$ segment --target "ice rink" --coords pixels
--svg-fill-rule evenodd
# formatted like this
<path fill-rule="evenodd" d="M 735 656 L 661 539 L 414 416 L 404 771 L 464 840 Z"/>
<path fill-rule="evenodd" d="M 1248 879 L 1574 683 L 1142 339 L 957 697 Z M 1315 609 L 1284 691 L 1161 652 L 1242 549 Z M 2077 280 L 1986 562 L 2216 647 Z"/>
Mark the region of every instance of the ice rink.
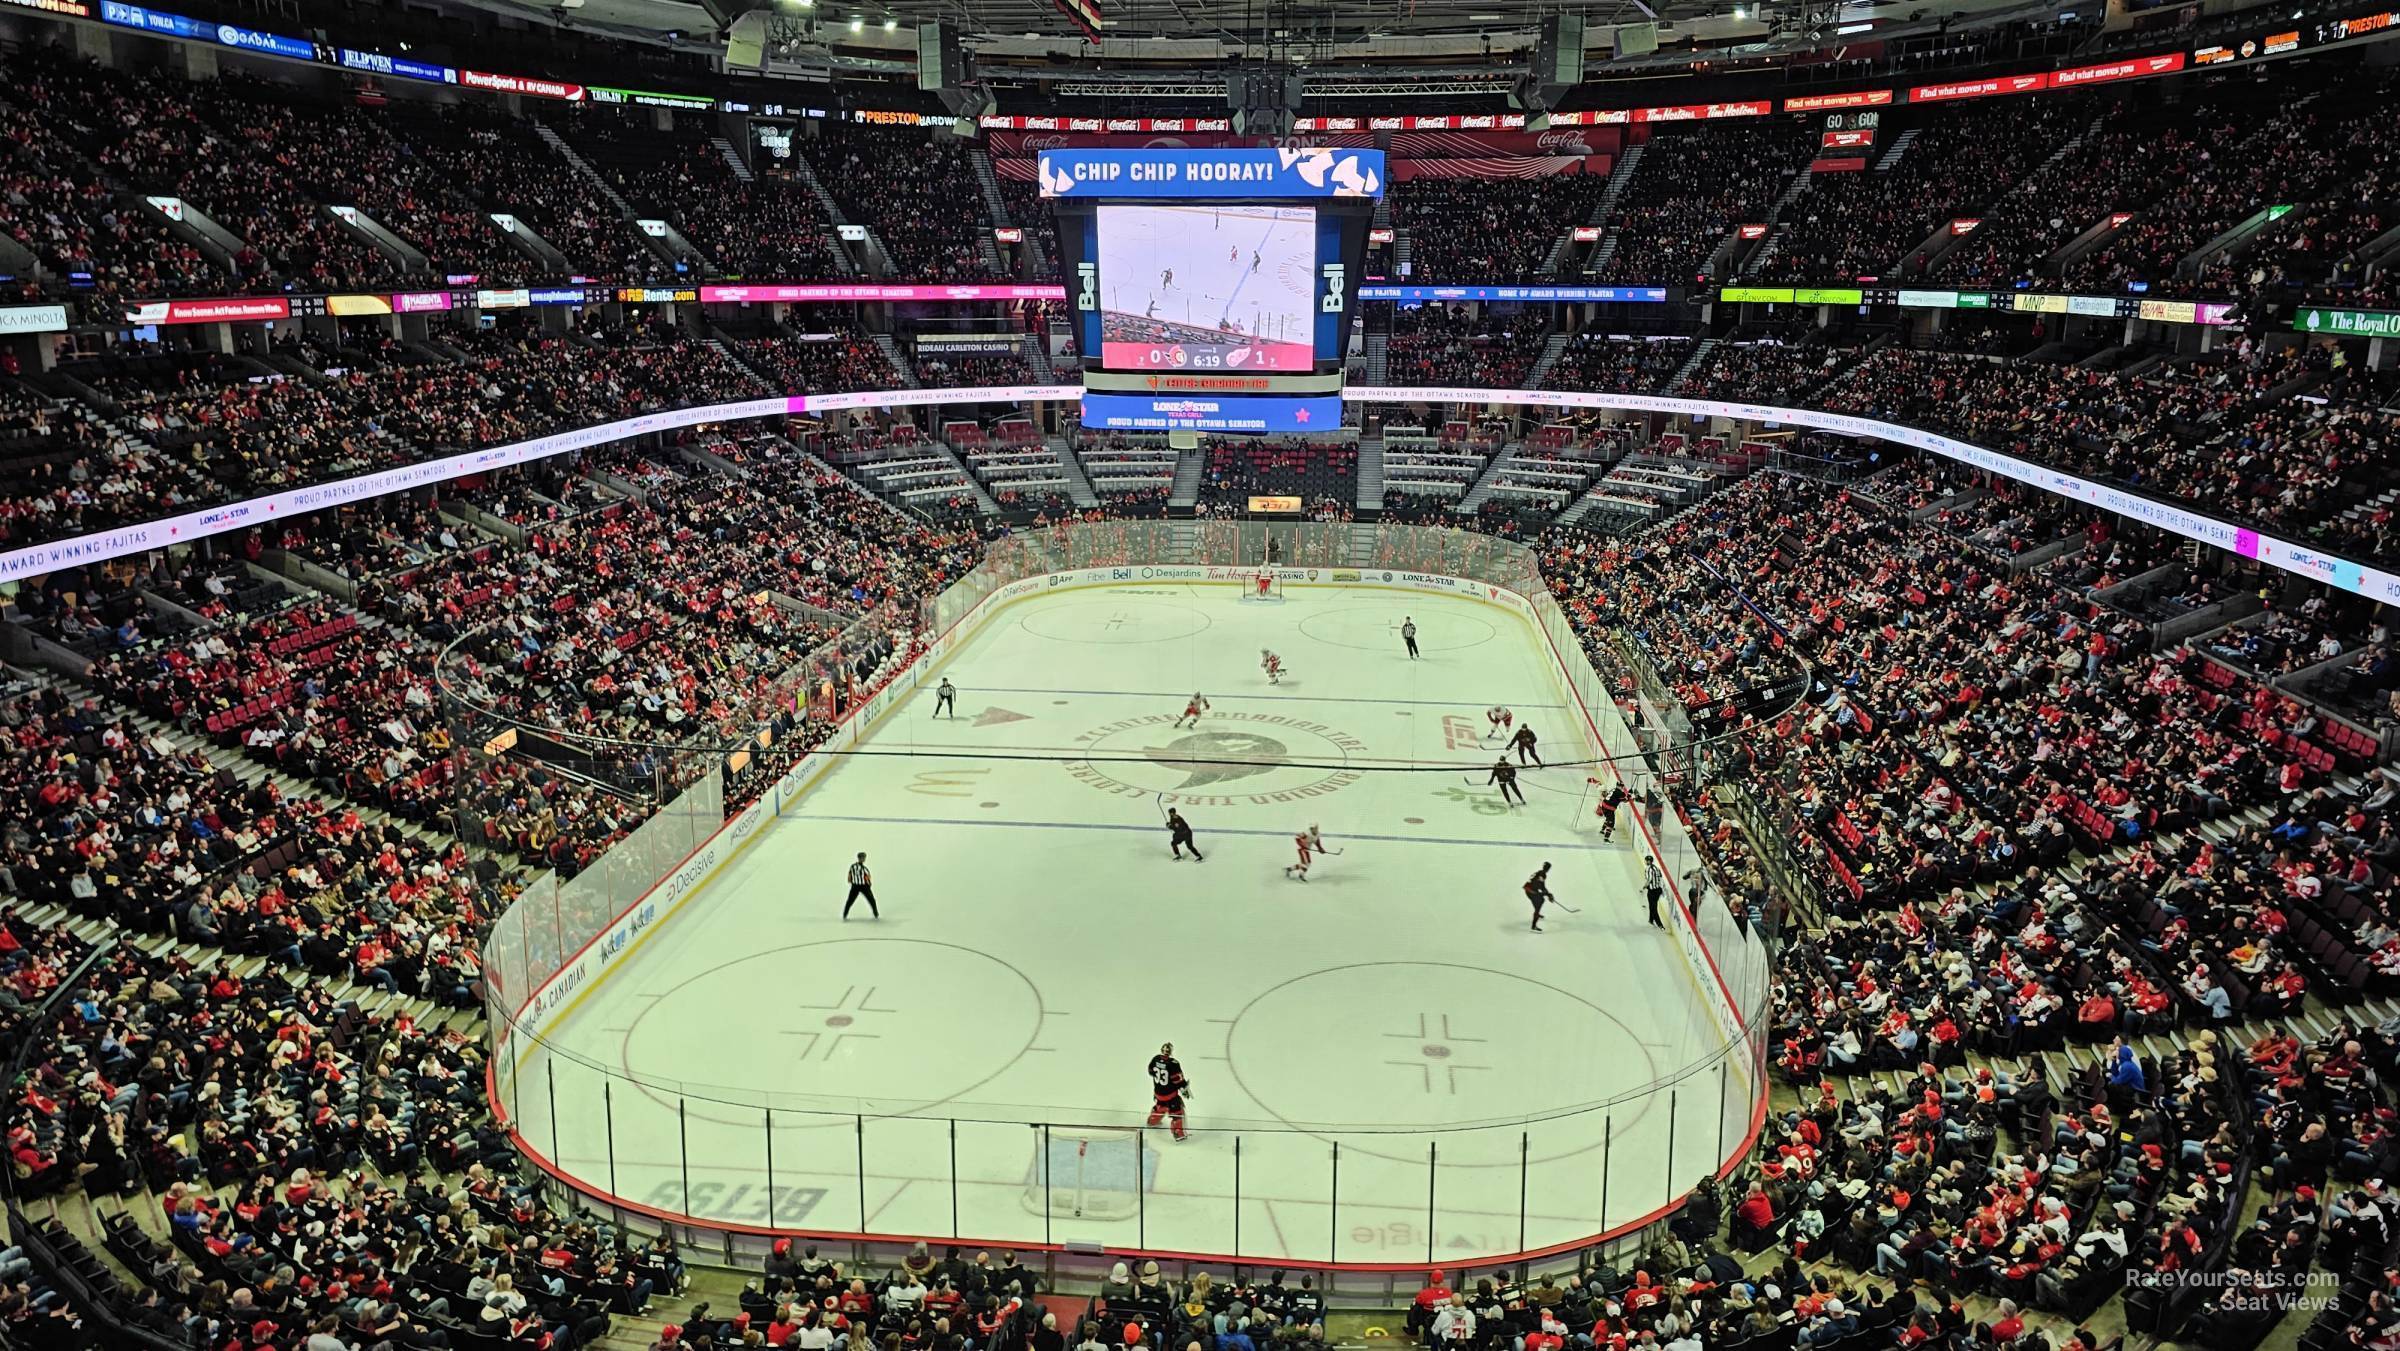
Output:
<path fill-rule="evenodd" d="M 1671 938 L 1644 923 L 1638 831 L 1624 823 L 1610 843 L 1576 820 L 1593 767 L 1526 770 L 1527 807 L 1510 810 L 1480 781 L 1498 751 L 1482 739 L 1487 705 L 1507 703 L 1554 763 L 1593 755 L 1538 632 L 1511 612 L 1465 599 L 1295 584 L 1283 603 L 1237 600 L 1235 587 L 1159 583 L 1039 594 L 1001 611 L 939 670 L 959 687 L 956 719 L 936 719 L 932 676 L 841 763 L 578 1000 L 514 1076 L 512 1112 L 526 1144 L 593 1188 L 658 1211 L 762 1228 L 1108 1244 L 1266 1258 L 1407 1262 L 1567 1243 L 1640 1218 L 1686 1190 L 1742 1139 L 1752 1090 Z M 1192 1083 L 1190 1142 L 1147 1129 L 1147 1060 L 1171 1041 Z M 882 914 L 840 917 L 847 866 L 866 852 Z M 1190 818 L 1207 861 L 1171 861 L 1158 795 Z M 1293 833 L 1313 822 L 1339 852 L 1289 881 Z M 1559 901 L 1535 935 L 1520 886 L 1547 859 Z M 1195 731 L 1171 726 L 1195 689 L 1214 703 Z M 1258 669 L 1262 647 L 1282 654 L 1289 673 L 1273 687 Z M 1415 621 L 1424 659 L 1407 659 L 1398 628 Z"/>

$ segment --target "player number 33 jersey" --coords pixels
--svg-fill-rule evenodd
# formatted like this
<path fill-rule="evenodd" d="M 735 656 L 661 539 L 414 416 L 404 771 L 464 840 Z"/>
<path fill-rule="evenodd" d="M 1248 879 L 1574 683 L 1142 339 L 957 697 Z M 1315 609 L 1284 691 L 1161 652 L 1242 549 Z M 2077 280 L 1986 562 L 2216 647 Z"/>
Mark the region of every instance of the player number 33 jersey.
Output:
<path fill-rule="evenodd" d="M 1181 1094 L 1186 1085 L 1184 1075 L 1177 1060 L 1164 1054 L 1152 1057 L 1148 1067 L 1148 1074 L 1152 1081 L 1155 1094 L 1162 1099 Z"/>

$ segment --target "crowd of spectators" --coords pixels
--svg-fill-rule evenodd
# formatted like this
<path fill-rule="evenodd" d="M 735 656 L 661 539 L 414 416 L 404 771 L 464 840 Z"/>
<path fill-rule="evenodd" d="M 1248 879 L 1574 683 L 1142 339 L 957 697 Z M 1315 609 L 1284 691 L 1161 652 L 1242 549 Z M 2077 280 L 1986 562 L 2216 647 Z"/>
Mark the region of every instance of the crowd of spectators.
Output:
<path fill-rule="evenodd" d="M 1570 228 L 1587 223 L 1606 186 L 1607 176 L 1577 172 L 1495 182 L 1480 178 L 1417 178 L 1393 184 L 1388 196 L 1395 226 L 1408 233 L 1412 282 L 1424 283 L 1471 283 L 1529 281 L 1558 248 Z"/>
<path fill-rule="evenodd" d="M 819 124 L 821 137 L 806 148 L 822 182 L 840 203 L 850 222 L 869 226 L 882 243 L 899 279 L 935 282 L 995 280 L 979 246 L 990 240 L 983 193 L 964 140 L 937 129 L 827 121 Z"/>
<path fill-rule="evenodd" d="M 883 351 L 864 333 L 844 325 L 802 334 L 757 337 L 739 342 L 740 357 L 770 379 L 780 393 L 792 393 L 888 389 L 899 387 L 899 377 Z"/>
<path fill-rule="evenodd" d="M 1692 355 L 1693 340 L 1687 337 L 1613 334 L 1593 328 L 1571 335 L 1544 383 L 1547 387 L 1576 390 L 1608 390 L 1632 392 L 1658 392 Z"/>
<path fill-rule="evenodd" d="M 1038 185 L 1030 179 L 998 178 L 1002 202 L 1011 223 L 1025 232 L 1025 252 L 1031 281 L 1055 281 L 1061 276 L 1057 235 L 1048 204 L 1040 197 Z"/>
<path fill-rule="evenodd" d="M 615 107 L 564 107 L 543 113 L 591 166 L 590 174 L 546 142 L 534 120 L 480 101 L 348 100 L 243 73 L 189 81 L 178 72 L 116 69 L 42 47 L 10 52 L 9 181 L 0 223 L 62 277 L 86 277 L 101 296 L 394 288 L 472 274 L 483 284 L 671 279 L 701 268 L 738 276 L 835 276 L 833 224 L 813 187 L 764 160 L 745 178 L 696 118 L 659 125 Z M 2311 67 L 2275 101 L 2220 86 L 2168 107 L 2120 90 L 1948 105 L 1885 125 L 1859 158 L 1880 163 L 1903 132 L 1916 138 L 1887 168 L 1815 173 L 1788 206 L 1765 276 L 1802 281 L 1882 274 L 1952 218 L 1980 223 L 1932 267 L 1935 280 L 2002 287 L 2034 278 L 2055 251 L 2115 211 L 2132 217 L 2057 278 L 2075 288 L 2329 296 L 2367 305 L 2386 292 L 2344 257 L 2388 224 L 2389 148 L 2371 111 L 2389 99 L 2388 75 Z M 1027 232 L 1021 261 L 1003 262 L 968 141 L 928 129 L 823 119 L 801 147 L 849 220 L 875 231 L 898 277 L 929 281 L 1000 280 L 994 270 L 1057 277 L 1056 236 L 1028 182 L 999 179 L 1002 211 Z M 1735 225 L 1762 222 L 1811 153 L 1812 126 L 1767 121 L 1657 130 L 1605 223 L 1616 242 L 1598 271 L 1604 281 L 1688 285 Z M 1556 254 L 1567 229 L 1591 223 L 1608 176 L 1581 172 L 1520 178 L 1407 177 L 1390 188 L 1395 224 L 1407 233 L 1416 280 L 1527 280 Z M 2273 204 L 2294 207 L 2294 218 L 2178 279 L 2178 263 L 2216 233 Z M 240 240 L 218 254 L 137 203 L 140 194 L 176 195 Z M 334 217 L 333 207 L 356 207 L 426 257 L 420 268 Z M 686 257 L 638 232 L 610 191 L 635 210 L 663 214 L 692 246 Z M 512 215 L 565 255 L 563 263 L 511 239 L 491 215 Z"/>
<path fill-rule="evenodd" d="M 2152 293 L 2195 291 L 2195 284 L 2178 278 L 2182 262 L 2214 238 L 2267 208 L 2319 202 L 2351 190 L 2357 170 L 2390 153 L 2385 139 L 2372 129 L 2375 121 L 2352 98 L 2380 101 L 2390 98 L 2393 82 L 2388 75 L 2354 81 L 2336 101 L 2317 98 L 2275 103 L 2221 129 L 2187 173 L 2165 184 L 2166 191 L 2139 206 L 2131 221 L 2064 266 L 2060 281 L 2077 290 L 2119 291 L 2132 282 L 2149 283 Z M 2198 292 L 2224 295 L 2222 269 L 2200 273 Z"/>
<path fill-rule="evenodd" d="M 292 182 L 320 204 L 355 207 L 426 257 L 428 267 L 421 281 L 431 285 L 447 274 L 475 275 L 485 286 L 565 279 L 510 243 L 468 191 L 482 182 L 470 176 L 480 165 L 469 155 L 453 156 L 447 164 L 433 153 L 421 153 L 392 113 L 379 114 L 351 103 L 322 100 L 286 85 L 231 74 L 195 91 L 195 103 L 209 121 L 252 149 L 251 171 Z M 605 254 L 591 259 L 591 274 L 601 275 L 610 267 Z M 494 113 L 467 114 L 469 124 L 494 117 Z M 420 127 L 431 119 L 410 119 Z"/>
<path fill-rule="evenodd" d="M 1200 503 L 1213 510 L 1238 514 L 1246 509 L 1250 496 L 1298 496 L 1309 513 L 1327 505 L 1337 512 L 1346 512 L 1354 501 L 1358 452 L 1355 441 L 1321 441 L 1298 438 L 1261 439 L 1204 437 L 1203 448 L 1208 456 L 1200 486 Z"/>
<path fill-rule="evenodd" d="M 208 1351 L 286 1347 L 497 1345 L 573 1348 L 597 1342 L 618 1315 L 640 1313 L 654 1295 L 672 1296 L 685 1273 L 671 1240 L 631 1242 L 611 1227 L 555 1214 L 513 1176 L 513 1152 L 482 1106 L 482 1044 L 468 1031 L 421 1026 L 404 1014 L 363 1014 L 314 985 L 237 975 L 219 960 L 197 963 L 121 945 L 88 976 L 85 996 L 60 1005 L 9 1119 L 21 1194 L 43 1196 L 75 1183 L 97 1195 L 139 1192 L 148 1221 L 124 1212 L 109 1220 L 101 1245 L 144 1287 L 127 1320 Z M 14 942 L 41 943 L 19 920 L 4 925 Z"/>
<path fill-rule="evenodd" d="M 920 385 L 936 388 L 1004 387 L 1039 383 L 1036 371 L 1020 349 L 1013 347 L 967 351 L 928 351 L 920 348 L 914 358 L 914 370 Z"/>
<path fill-rule="evenodd" d="M 2395 431 L 2392 414 L 2351 400 L 2264 399 L 2266 392 L 2308 372 L 2308 363 L 2288 348 L 2253 342 L 2225 362 L 2154 378 L 2085 367 L 1997 361 L 1973 355 L 1885 347 L 1852 366 L 1820 396 L 1828 407 L 1944 431 L 1988 447 L 2199 505 L 2213 514 L 2279 525 L 2337 545 L 2377 554 L 2388 547 L 2389 517 L 2348 512 L 2369 490 L 2389 486 L 2383 457 Z"/>
<path fill-rule="evenodd" d="M 83 146 L 103 171 L 119 177 L 139 192 L 177 197 L 243 241 L 231 258 L 236 289 L 336 290 L 400 282 L 406 275 L 396 261 L 345 229 L 323 205 L 308 199 L 290 175 L 262 173 L 251 157 L 261 148 L 245 139 L 249 130 L 237 116 L 220 132 L 210 118 L 233 109 L 211 94 L 195 98 L 188 82 L 161 74 L 134 75 L 83 61 L 44 61 L 40 75 L 51 110 L 89 132 Z"/>
<path fill-rule="evenodd" d="M 4 508 L 10 533 L 26 542 L 52 539 L 268 491 L 514 440 L 666 406 L 756 397 L 763 392 L 749 373 L 707 344 L 640 332 L 600 335 L 546 333 L 529 324 L 504 323 L 482 331 L 444 330 L 442 339 L 468 358 L 461 362 L 426 362 L 404 353 L 361 354 L 339 374 L 311 380 L 220 354 L 130 347 L 80 359 L 63 367 L 113 405 L 99 412 L 55 407 L 18 391 L 0 406 L 27 433 L 47 433 L 40 464 L 27 466 L 29 494 Z"/>
<path fill-rule="evenodd" d="M 1859 355 L 1856 351 L 1814 341 L 1787 342 L 1772 338 L 1719 343 L 1684 379 L 1677 390 L 1710 398 L 1801 407 L 1813 403 L 1822 386 Z"/>
<path fill-rule="evenodd" d="M 1401 309 L 1393 315 L 1386 351 L 1387 379 L 1393 385 L 1455 385 L 1486 388 L 1515 388 L 1523 385 L 1550 332 L 1541 315 L 1523 310 L 1505 314 L 1477 311 L 1476 306 L 1436 304 Z"/>
<path fill-rule="evenodd" d="M 88 155 L 102 129 L 77 122 L 64 91 L 74 87 L 78 74 L 73 66 L 53 67 L 49 57 L 19 53 L 5 64 L 13 99 L 0 106 L 0 141 L 6 145 L 4 191 L 0 191 L 0 228 L 62 278 L 85 280 L 102 298 L 204 292 L 232 286 L 233 276 L 160 222 L 141 215 L 102 176 Z"/>
<path fill-rule="evenodd" d="M 1902 151 L 1894 144 L 1899 131 L 1888 119 L 1871 147 L 1823 150 L 1826 159 L 1864 159 L 1861 169 L 1813 173 L 1806 193 L 1783 210 L 1780 244 L 1759 275 L 1787 281 L 1840 281 L 1892 273 L 1911 250 L 1957 218 L 1979 218 L 2094 115 L 2093 105 L 2078 96 L 1976 104 L 1948 110 L 1916 127 L 1916 138 Z M 1876 166 L 1896 150 L 1899 158 L 1887 167 Z"/>
<path fill-rule="evenodd" d="M 1794 175 L 1807 165 L 1818 134 L 1814 127 L 1702 126 L 1683 131 L 1654 132 L 1605 225 L 1617 237 L 1613 254 L 1593 275 L 1603 283 L 1663 286 L 1693 286 L 1704 265 L 1738 225 L 1764 222 Z"/>

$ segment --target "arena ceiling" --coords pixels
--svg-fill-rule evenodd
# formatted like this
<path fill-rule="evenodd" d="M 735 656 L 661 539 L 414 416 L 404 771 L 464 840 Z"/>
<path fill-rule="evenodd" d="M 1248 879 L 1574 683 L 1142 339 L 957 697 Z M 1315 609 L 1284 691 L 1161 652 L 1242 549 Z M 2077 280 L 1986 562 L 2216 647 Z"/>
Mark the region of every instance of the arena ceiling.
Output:
<path fill-rule="evenodd" d="M 1161 72 L 1244 59 L 1273 59 L 1324 68 L 1382 63 L 1413 69 L 1500 76 L 1488 63 L 1528 50 L 1543 19 L 1565 7 L 1508 0 L 712 0 L 707 4 L 660 0 L 465 0 L 477 7 L 645 40 L 707 46 L 721 39 L 720 14 L 750 9 L 769 11 L 780 65 L 861 70 L 914 66 L 916 28 L 932 21 L 955 26 L 990 74 L 1004 81 L 1012 63 L 1047 62 Z M 1877 37 L 2055 15 L 2061 0 L 1600 0 L 1566 9 L 1585 19 L 1590 62 L 1609 61 L 1615 26 L 1656 22 L 1662 45 L 1696 44 L 1743 56 L 1838 43 L 1840 28 L 1874 22 Z M 1069 6 L 1097 8 L 1101 39 L 1094 44 Z"/>

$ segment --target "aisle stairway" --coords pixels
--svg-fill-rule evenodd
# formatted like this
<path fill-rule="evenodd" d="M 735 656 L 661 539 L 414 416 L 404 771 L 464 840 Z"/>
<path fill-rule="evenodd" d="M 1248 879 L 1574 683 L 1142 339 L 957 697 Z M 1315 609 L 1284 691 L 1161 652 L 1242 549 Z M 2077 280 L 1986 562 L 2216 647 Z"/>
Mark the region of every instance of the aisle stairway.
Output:
<path fill-rule="evenodd" d="M 1207 458 L 1207 451 L 1199 446 L 1180 451 L 1169 499 L 1169 507 L 1189 508 L 1196 503 Z"/>
<path fill-rule="evenodd" d="M 1380 508 L 1383 502 L 1384 478 L 1383 442 L 1379 435 L 1361 435 L 1358 444 L 1357 477 L 1354 507 L 1361 511 Z"/>

